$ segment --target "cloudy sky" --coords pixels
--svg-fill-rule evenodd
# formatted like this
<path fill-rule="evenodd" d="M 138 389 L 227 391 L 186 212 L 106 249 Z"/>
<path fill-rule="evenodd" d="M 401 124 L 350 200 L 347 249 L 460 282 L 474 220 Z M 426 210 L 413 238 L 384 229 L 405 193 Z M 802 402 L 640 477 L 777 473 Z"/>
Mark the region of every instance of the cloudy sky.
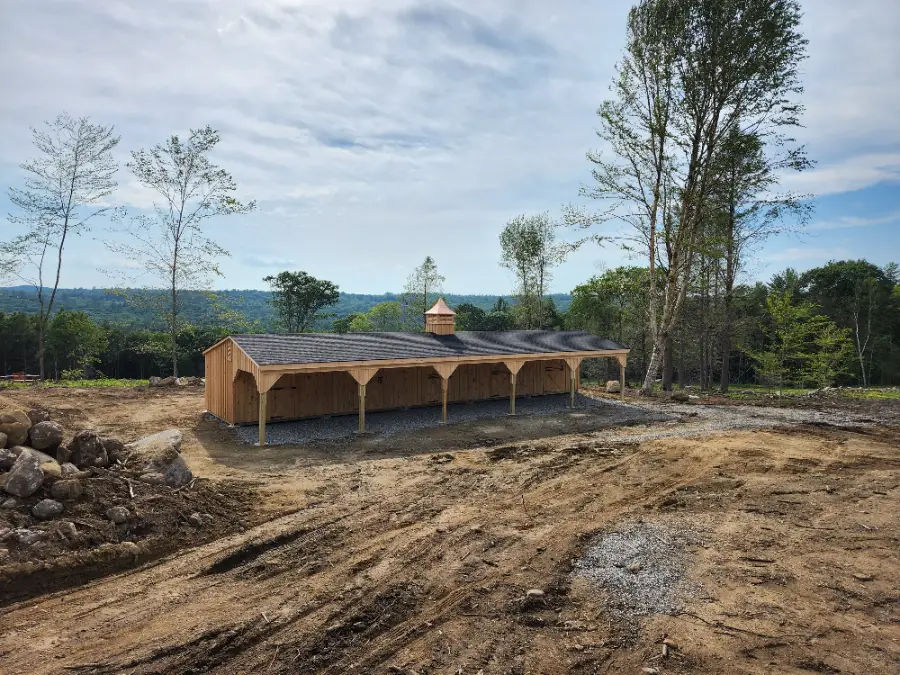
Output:
<path fill-rule="evenodd" d="M 560 211 L 590 178 L 585 151 L 597 147 L 595 110 L 607 93 L 614 64 L 621 52 L 629 0 L 447 0 L 1 0 L 0 13 L 0 187 L 20 184 L 19 164 L 32 154 L 29 128 L 64 111 L 114 125 L 122 137 L 119 155 L 123 165 L 130 151 L 210 123 L 222 133 L 215 159 L 235 176 L 244 198 L 258 200 L 258 212 L 211 223 L 209 232 L 233 254 L 223 266 L 222 288 L 261 288 L 263 276 L 291 267 L 333 280 L 346 292 L 398 291 L 410 269 L 428 254 L 436 259 L 449 291 L 498 293 L 510 290 L 510 275 L 498 266 L 498 234 L 507 219 L 524 212 Z M 785 187 L 818 195 L 816 214 L 806 234 L 769 241 L 749 276 L 765 279 L 787 266 L 805 269 L 834 258 L 865 257 L 880 265 L 900 258 L 900 5 L 896 0 L 803 0 L 810 58 L 804 65 L 806 125 L 800 137 L 818 163 L 815 171 L 791 179 Z M 101 244 L 105 230 L 101 226 L 71 245 L 63 286 L 105 286 L 109 280 L 96 268 L 117 266 Z M 557 273 L 553 289 L 564 293 L 603 267 L 626 262 L 615 247 L 591 247 L 578 252 Z M 139 207 L 147 205 L 147 197 L 122 169 L 117 201 Z M 11 224 L 0 216 L 0 239 L 15 232 Z M 2 190 L 0 214 L 11 209 Z"/>

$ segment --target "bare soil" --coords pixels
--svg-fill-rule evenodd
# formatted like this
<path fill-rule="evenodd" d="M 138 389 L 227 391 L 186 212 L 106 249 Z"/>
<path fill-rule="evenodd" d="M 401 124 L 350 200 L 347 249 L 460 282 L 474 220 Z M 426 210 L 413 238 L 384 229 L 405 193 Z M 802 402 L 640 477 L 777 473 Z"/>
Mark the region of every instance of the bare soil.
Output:
<path fill-rule="evenodd" d="M 202 419 L 202 392 L 140 390 L 32 390 L 7 393 L 25 407 L 44 407 L 71 428 L 93 427 L 126 440 L 173 426 L 185 431 L 184 455 L 201 479 L 242 484 L 255 496 L 240 517 L 248 527 L 111 576 L 8 606 L 0 619 L 0 670 L 13 673 L 484 673 L 641 673 L 644 667 L 664 673 L 900 673 L 900 430 L 888 421 L 900 419 L 900 407 L 882 409 L 872 423 L 846 423 L 846 413 L 804 424 L 763 408 L 752 410 L 778 426 L 766 429 L 714 428 L 719 408 L 642 404 L 673 419 L 613 430 L 598 420 L 577 423 L 523 418 L 450 427 L 395 439 L 388 447 L 365 437 L 335 448 L 254 448 L 235 444 L 221 425 Z M 623 618 L 626 607 L 579 568 L 600 536 L 621 529 L 689 533 L 683 554 L 684 587 L 669 613 Z"/>

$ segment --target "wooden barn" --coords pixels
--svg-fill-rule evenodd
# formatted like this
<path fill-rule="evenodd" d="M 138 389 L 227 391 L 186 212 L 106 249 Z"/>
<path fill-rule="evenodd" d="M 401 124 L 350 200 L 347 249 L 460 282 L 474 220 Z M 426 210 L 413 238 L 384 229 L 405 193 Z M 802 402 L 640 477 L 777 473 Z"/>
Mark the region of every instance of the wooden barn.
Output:
<path fill-rule="evenodd" d="M 570 392 L 572 406 L 579 383 L 579 365 L 584 358 L 608 357 L 618 359 L 624 392 L 624 373 L 628 350 L 614 342 L 580 331 L 552 331 L 536 330 L 455 332 L 454 313 L 441 298 L 426 314 L 426 332 L 263 335 L 232 335 L 205 350 L 206 406 L 209 413 L 231 424 L 259 423 L 259 445 L 265 445 L 265 423 L 330 415 L 359 414 L 359 431 L 365 431 L 365 412 L 417 406 L 442 406 L 442 423 L 446 423 L 448 402 L 509 398 L 510 414 L 515 414 L 516 397 Z"/>

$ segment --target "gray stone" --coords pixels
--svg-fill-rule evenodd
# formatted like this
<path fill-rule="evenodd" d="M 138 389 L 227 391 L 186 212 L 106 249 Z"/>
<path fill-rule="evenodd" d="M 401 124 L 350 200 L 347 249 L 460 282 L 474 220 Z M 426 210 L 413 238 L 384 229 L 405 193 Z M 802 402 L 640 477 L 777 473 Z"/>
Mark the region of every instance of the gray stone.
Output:
<path fill-rule="evenodd" d="M 32 508 L 32 514 L 37 518 L 43 520 L 50 519 L 62 513 L 64 508 L 61 502 L 51 499 L 43 499 Z"/>
<path fill-rule="evenodd" d="M 621 385 L 620 381 L 616 380 L 607 381 L 605 389 L 607 393 L 621 393 Z"/>
<path fill-rule="evenodd" d="M 140 439 L 125 446 L 127 450 L 139 454 L 142 460 L 146 462 L 146 470 L 158 470 L 169 464 L 173 459 L 179 455 L 183 437 L 182 433 L 176 429 L 169 429 Z"/>
<path fill-rule="evenodd" d="M 526 591 L 526 597 L 533 598 L 540 598 L 544 597 L 545 593 L 542 589 L 530 589 Z"/>
<path fill-rule="evenodd" d="M 179 456 L 168 465 L 163 473 L 165 484 L 173 488 L 179 488 L 190 483 L 193 479 L 193 475 L 191 470 L 183 458 Z"/>
<path fill-rule="evenodd" d="M 44 479 L 44 475 L 38 458 L 30 452 L 25 451 L 20 454 L 4 481 L 3 488 L 7 493 L 22 498 L 31 496 L 39 489 Z"/>
<path fill-rule="evenodd" d="M 20 528 L 13 530 L 12 535 L 20 545 L 29 546 L 34 544 L 47 538 L 48 533 L 40 530 L 33 530 L 25 528 Z"/>
<path fill-rule="evenodd" d="M 57 461 L 61 464 L 70 463 L 71 459 L 71 452 L 67 445 L 61 445 L 57 448 L 56 455 Z"/>
<path fill-rule="evenodd" d="M 8 436 L 4 433 L 0 432 L 0 449 L 5 448 L 7 444 Z"/>
<path fill-rule="evenodd" d="M 102 440 L 103 447 L 107 454 L 108 460 L 110 464 L 120 462 L 122 458 L 125 446 L 123 442 L 117 439 L 111 438 L 107 438 Z"/>
<path fill-rule="evenodd" d="M 20 504 L 18 500 L 14 497 L 9 497 L 0 504 L 0 508 L 5 509 L 13 509 L 18 508 Z"/>
<path fill-rule="evenodd" d="M 130 515 L 128 509 L 122 506 L 113 506 L 106 510 L 106 516 L 114 523 L 118 525 L 124 524 L 128 519 Z"/>
<path fill-rule="evenodd" d="M 188 522 L 195 527 L 202 527 L 204 524 L 204 520 L 200 514 L 195 512 L 191 514 L 188 518 Z"/>
<path fill-rule="evenodd" d="M 10 470 L 17 459 L 17 455 L 7 448 L 0 448 L 0 470 Z"/>
<path fill-rule="evenodd" d="M 36 425 L 42 422 L 50 421 L 51 417 L 48 411 L 40 409 L 32 409 L 27 412 L 27 415 L 31 421 L 32 425 Z"/>
<path fill-rule="evenodd" d="M 98 434 L 89 430 L 84 430 L 77 433 L 69 444 L 68 448 L 71 452 L 71 461 L 80 468 L 97 467 L 104 467 L 108 465 L 108 457 Z"/>
<path fill-rule="evenodd" d="M 37 450 L 46 450 L 49 452 L 55 452 L 63 440 L 63 429 L 59 424 L 49 421 L 39 421 L 29 430 L 30 446 Z"/>
<path fill-rule="evenodd" d="M 149 473 L 142 474 L 139 478 L 140 481 L 150 484 L 157 485 L 161 485 L 165 483 L 165 479 L 162 473 L 158 472 L 147 472 Z"/>
<path fill-rule="evenodd" d="M 32 425 L 31 420 L 25 412 L 17 408 L 0 404 L 0 433 L 7 435 L 6 446 L 10 447 L 24 444 L 27 440 L 28 436 L 28 432 Z"/>
<path fill-rule="evenodd" d="M 50 477 L 57 478 L 61 478 L 61 467 L 55 459 L 50 461 L 41 463 L 40 467 L 45 476 Z"/>
<path fill-rule="evenodd" d="M 78 535 L 78 531 L 74 523 L 67 521 L 62 521 L 57 524 L 56 531 L 62 536 L 70 540 L 75 539 Z"/>
<path fill-rule="evenodd" d="M 118 544 L 118 548 L 119 552 L 125 556 L 130 557 L 134 557 L 135 559 L 140 555 L 141 551 L 140 547 L 134 542 L 127 541 Z"/>
<path fill-rule="evenodd" d="M 690 395 L 685 392 L 681 391 L 676 391 L 671 394 L 671 399 L 678 402 L 688 402 L 690 399 Z"/>
<path fill-rule="evenodd" d="M 66 477 L 78 475 L 82 473 L 74 464 L 68 462 L 61 464 L 61 473 L 63 477 Z"/>
<path fill-rule="evenodd" d="M 161 381 L 162 378 L 161 378 L 157 376 L 152 376 L 149 378 L 148 385 L 151 387 L 157 387 Z"/>
<path fill-rule="evenodd" d="M 51 496 L 55 499 L 64 501 L 78 499 L 83 493 L 83 487 L 80 481 L 75 479 L 56 480 L 51 487 Z"/>

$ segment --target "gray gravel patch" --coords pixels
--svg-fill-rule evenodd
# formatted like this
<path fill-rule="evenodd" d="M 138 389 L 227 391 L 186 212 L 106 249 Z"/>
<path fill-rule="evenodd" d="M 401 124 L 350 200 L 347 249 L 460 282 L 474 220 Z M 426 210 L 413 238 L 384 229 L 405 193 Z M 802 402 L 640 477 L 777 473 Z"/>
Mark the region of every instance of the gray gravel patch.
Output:
<path fill-rule="evenodd" d="M 671 419 L 666 414 L 606 399 L 600 399 L 578 394 L 575 401 L 575 410 L 569 409 L 569 394 L 559 394 L 516 399 L 517 416 L 555 415 L 580 411 L 601 416 L 600 424 L 630 424 Z M 317 418 L 288 422 L 268 423 L 266 430 L 266 442 L 270 445 L 299 444 L 346 440 L 358 430 L 358 418 L 355 414 L 323 418 Z M 386 436 L 440 426 L 441 407 L 420 407 L 408 409 L 366 413 L 366 431 L 375 436 Z M 508 398 L 468 403 L 453 403 L 448 406 L 448 424 L 459 424 L 487 419 L 506 417 L 509 407 Z M 237 439 L 246 443 L 258 442 L 258 430 L 255 425 L 234 428 Z"/>
<path fill-rule="evenodd" d="M 599 534 L 576 564 L 574 573 L 603 588 L 608 594 L 607 604 L 610 613 L 623 620 L 655 614 L 675 614 L 680 612 L 682 599 L 691 592 L 684 579 L 690 556 L 688 549 L 699 541 L 692 531 L 639 521 L 620 524 L 616 529 Z"/>

